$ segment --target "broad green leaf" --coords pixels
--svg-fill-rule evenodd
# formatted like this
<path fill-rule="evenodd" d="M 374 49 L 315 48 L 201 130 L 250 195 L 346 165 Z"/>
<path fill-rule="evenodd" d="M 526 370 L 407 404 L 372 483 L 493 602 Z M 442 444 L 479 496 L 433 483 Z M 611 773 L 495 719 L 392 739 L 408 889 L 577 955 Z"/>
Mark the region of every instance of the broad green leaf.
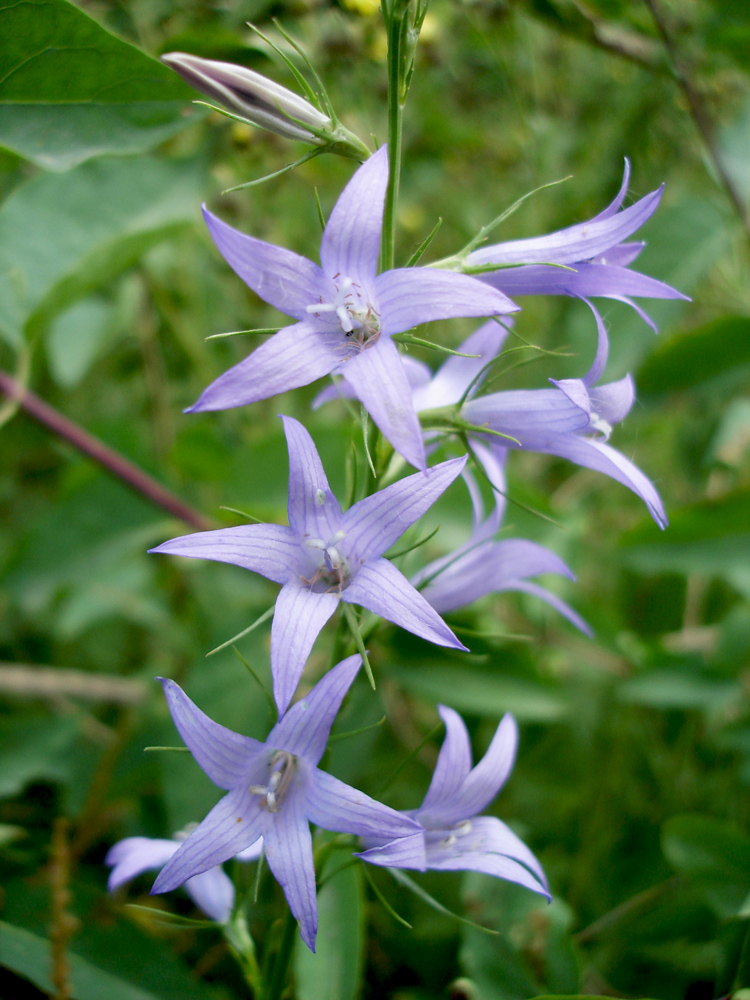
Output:
<path fill-rule="evenodd" d="M 729 918 L 737 915 L 750 892 L 750 838 L 733 824 L 707 816 L 697 815 L 683 815 L 674 817 L 665 823 L 662 830 L 662 845 L 664 853 L 675 870 L 693 882 L 720 917 Z"/>
<path fill-rule="evenodd" d="M 52 996 L 57 992 L 51 981 L 52 958 L 50 942 L 28 931 L 0 921 L 0 965 L 12 970 Z M 157 995 L 141 989 L 123 981 L 100 969 L 74 954 L 67 952 L 71 977 L 71 1000 L 135 1000 L 157 1000 Z"/>
<path fill-rule="evenodd" d="M 645 525 L 623 536 L 623 561 L 626 566 L 644 574 L 655 574 L 667 572 L 695 573 L 720 576 L 745 595 L 750 593 L 750 499 L 747 491 L 737 491 L 718 500 L 698 503 L 673 513 L 668 533 L 660 534 Z"/>
<path fill-rule="evenodd" d="M 54 717 L 44 714 L 3 719 L 0 725 L 0 740 L 3 750 L 3 766 L 0 770 L 0 798 L 13 796 L 21 792 L 26 785 L 33 781 L 48 780 L 63 783 L 69 779 L 71 771 L 71 754 L 79 739 L 79 719 L 74 713 Z"/>
<path fill-rule="evenodd" d="M 318 895 L 319 924 L 315 955 L 299 939 L 295 950 L 295 980 L 297 1000 L 354 1000 L 359 996 L 365 957 L 365 910 L 361 871 L 357 865 L 341 871 L 324 884 Z M 340 864 L 340 854 L 330 864 Z"/>
<path fill-rule="evenodd" d="M 41 174 L 16 190 L 0 208 L 0 336 L 13 346 L 19 346 L 24 338 L 45 327 L 51 318 L 137 261 L 152 245 L 177 234 L 197 217 L 199 177 L 196 166 L 144 158 L 136 159 L 92 161 L 66 174 Z"/>
<path fill-rule="evenodd" d="M 434 701 L 448 703 L 457 710 L 495 718 L 509 710 L 521 721 L 549 721 L 561 718 L 570 710 L 566 697 L 561 691 L 521 678 L 505 676 L 498 672 L 472 667 L 437 663 L 427 668 L 398 665 L 391 670 L 392 676 L 404 687 Z"/>
<path fill-rule="evenodd" d="M 720 680 L 692 675 L 684 668 L 655 670 L 625 681 L 618 686 L 617 694 L 620 701 L 662 709 L 702 709 L 708 711 L 727 706 L 733 701 L 741 701 L 743 691 L 737 682 Z"/>
<path fill-rule="evenodd" d="M 85 375 L 104 345 L 109 332 L 108 328 L 112 315 L 112 306 L 105 300 L 99 297 L 90 297 L 74 304 L 52 322 L 47 339 L 47 354 L 51 375 L 60 387 L 69 388 L 78 384 Z"/>
<path fill-rule="evenodd" d="M 104 154 L 142 153 L 204 115 L 189 104 L 195 93 L 161 63 L 108 32 L 88 15 L 67 0 L 0 0 L 0 36 L 3 40 L 3 66 L 0 81 L 0 145 L 50 170 L 66 170 L 90 158 Z"/>
<path fill-rule="evenodd" d="M 638 371 L 636 380 L 639 393 L 657 394 L 688 389 L 750 363 L 750 318 L 743 316 L 726 316 L 706 325 L 661 342 Z"/>

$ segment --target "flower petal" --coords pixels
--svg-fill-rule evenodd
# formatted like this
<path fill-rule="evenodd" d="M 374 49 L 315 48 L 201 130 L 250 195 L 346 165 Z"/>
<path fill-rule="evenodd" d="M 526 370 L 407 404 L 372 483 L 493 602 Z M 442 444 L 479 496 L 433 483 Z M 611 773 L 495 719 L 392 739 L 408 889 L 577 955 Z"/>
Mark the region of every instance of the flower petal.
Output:
<path fill-rule="evenodd" d="M 210 918 L 220 923 L 224 923 L 229 919 L 234 905 L 235 893 L 233 883 L 220 866 L 216 866 L 187 880 L 184 887 L 197 906 Z"/>
<path fill-rule="evenodd" d="M 246 848 L 265 832 L 263 828 L 266 816 L 261 807 L 261 797 L 251 795 L 244 785 L 232 790 L 220 800 L 201 823 L 180 846 L 157 878 L 152 889 L 152 894 L 170 891 L 194 876 L 222 863 Z"/>
<path fill-rule="evenodd" d="M 530 450 L 557 455 L 580 465 L 603 473 L 618 481 L 630 489 L 645 502 L 653 518 L 661 528 L 666 528 L 668 521 L 660 497 L 650 480 L 627 458 L 609 445 L 595 439 L 571 434 L 551 434 L 543 438 L 541 436 L 530 446 Z"/>
<path fill-rule="evenodd" d="M 411 525 L 429 509 L 461 472 L 466 462 L 466 456 L 441 463 L 423 472 L 409 476 L 358 502 L 343 515 L 342 528 L 345 533 L 346 549 L 352 568 L 363 561 L 381 556 Z"/>
<path fill-rule="evenodd" d="M 533 853 L 513 831 L 503 822 L 498 818 L 490 816 L 480 816 L 472 819 L 472 835 L 481 839 L 481 850 L 509 857 L 521 862 L 535 874 L 544 887 L 548 888 L 547 880 L 543 870 L 538 860 Z"/>
<path fill-rule="evenodd" d="M 329 774 L 316 768 L 312 774 L 308 792 L 307 814 L 311 822 L 325 830 L 381 838 L 391 841 L 398 838 L 411 836 L 419 831 L 419 825 L 409 817 L 373 799 Z"/>
<path fill-rule="evenodd" d="M 441 614 L 469 604 L 488 593 L 515 588 L 519 580 L 542 573 L 559 573 L 572 579 L 574 574 L 558 556 L 545 547 L 524 539 L 509 539 L 498 542 L 491 542 L 478 545 L 451 562 L 451 556 L 444 557 L 422 570 L 415 579 L 433 577 L 441 563 L 446 567 L 421 590 L 422 596 Z"/>
<path fill-rule="evenodd" d="M 252 844 L 247 848 L 240 852 L 235 856 L 236 860 L 243 862 L 250 862 L 258 859 L 262 853 L 263 849 L 263 840 L 261 836 Z"/>
<path fill-rule="evenodd" d="M 458 349 L 463 353 L 479 356 L 474 358 L 449 357 L 438 370 L 428 385 L 414 390 L 414 401 L 417 412 L 428 409 L 456 404 L 472 383 L 492 359 L 498 355 L 509 332 L 509 328 L 493 319 L 479 327 Z"/>
<path fill-rule="evenodd" d="M 451 800 L 440 804 L 440 820 L 446 824 L 457 824 L 476 815 L 496 796 L 508 777 L 513 767 L 518 741 L 518 729 L 514 717 L 507 713 L 500 722 L 489 748 L 482 759 L 475 765 Z"/>
<path fill-rule="evenodd" d="M 589 424 L 589 410 L 578 405 L 562 392 L 555 389 L 532 389 L 528 390 L 509 390 L 490 394 L 470 400 L 462 407 L 461 413 L 468 422 L 480 426 L 485 426 L 517 439 L 524 448 L 535 451 L 537 438 L 553 433 L 561 436 L 570 432 L 585 430 Z M 512 442 L 508 442 L 508 447 L 513 447 Z"/>
<path fill-rule="evenodd" d="M 383 332 L 390 336 L 431 321 L 455 317 L 479 317 L 508 314 L 520 308 L 503 293 L 470 276 L 449 271 L 427 268 L 413 267 L 390 270 L 382 273 L 375 279 L 375 289 Z"/>
<path fill-rule="evenodd" d="M 603 210 L 589 221 L 594 222 L 608 218 L 615 214 L 620 208 L 627 194 L 631 171 L 629 159 L 625 156 L 624 163 L 623 177 L 619 191 L 611 203 Z"/>
<path fill-rule="evenodd" d="M 540 585 L 526 580 L 518 579 L 497 590 L 512 590 L 526 592 L 543 600 L 569 621 L 584 634 L 590 638 L 593 637 L 594 632 L 590 625 L 569 605 L 555 594 Z"/>
<path fill-rule="evenodd" d="M 277 583 L 284 583 L 299 572 L 301 561 L 300 544 L 292 531 L 287 526 L 272 524 L 251 524 L 195 533 L 177 537 L 149 550 L 149 552 L 204 559 L 236 565 L 260 574 Z"/>
<path fill-rule="evenodd" d="M 571 264 L 592 258 L 620 243 L 638 229 L 656 211 L 663 192 L 663 186 L 647 195 L 631 206 L 608 218 L 584 222 L 544 236 L 492 245 L 472 252 L 466 261 L 472 265 L 491 263 L 542 263 Z"/>
<path fill-rule="evenodd" d="M 301 538 L 314 538 L 326 542 L 340 527 L 342 512 L 339 504 L 331 491 L 316 448 L 311 436 L 301 423 L 290 417 L 282 416 L 289 455 L 288 515 L 290 527 Z"/>
<path fill-rule="evenodd" d="M 344 365 L 342 372 L 382 433 L 397 451 L 411 464 L 417 468 L 425 469 L 426 461 L 420 424 L 414 408 L 411 390 L 396 345 L 387 337 L 382 335 L 373 346 L 362 350 Z"/>
<path fill-rule="evenodd" d="M 437 645 L 465 650 L 466 648 L 434 610 L 393 564 L 385 558 L 367 561 L 357 571 L 356 576 L 341 595 L 343 600 L 360 605 L 422 638 Z"/>
<path fill-rule="evenodd" d="M 627 295 L 665 299 L 686 299 L 690 298 L 665 283 L 636 271 L 609 262 L 614 254 L 610 250 L 607 255 L 607 263 L 576 263 L 574 271 L 542 265 L 531 265 L 502 269 L 482 276 L 481 280 L 515 298 L 524 296 L 545 294 L 574 296 L 584 298 L 596 297 L 619 298 Z"/>
<path fill-rule="evenodd" d="M 203 214 L 210 233 L 219 251 L 238 276 L 261 298 L 285 314 L 300 320 L 307 319 L 306 306 L 317 301 L 324 291 L 328 296 L 330 282 L 326 280 L 320 267 L 308 259 L 293 252 L 242 233 L 222 221 L 203 206 Z"/>
<path fill-rule="evenodd" d="M 431 816 L 439 817 L 441 803 L 450 801 L 458 791 L 470 772 L 472 764 L 471 748 L 468 733 L 461 717 L 455 710 L 443 705 L 438 705 L 438 711 L 446 729 L 446 734 L 443 741 L 430 785 L 424 800 L 416 815 L 420 817 L 427 812 Z"/>
<path fill-rule="evenodd" d="M 179 842 L 169 839 L 155 839 L 143 837 L 128 837 L 112 846 L 105 858 L 105 864 L 113 867 L 109 875 L 107 886 L 108 891 L 112 891 L 121 885 L 148 870 L 161 868 L 178 849 Z"/>
<path fill-rule="evenodd" d="M 424 832 L 420 830 L 420 833 L 398 839 L 388 844 L 368 849 L 355 855 L 367 862 L 381 866 L 422 870 L 426 869 L 426 861 Z"/>
<path fill-rule="evenodd" d="M 371 282 L 375 277 L 379 253 L 385 195 L 388 181 L 388 162 L 387 147 L 383 146 L 359 167 L 343 191 L 332 211 L 324 231 L 320 250 L 323 270 L 330 277 L 340 274 L 357 282 Z"/>
<path fill-rule="evenodd" d="M 269 824 L 264 836 L 266 858 L 273 874 L 281 886 L 292 914 L 298 920 L 303 941 L 314 952 L 318 921 L 315 876 L 309 823 L 304 813 L 305 797 L 299 792 L 287 795 L 282 808 Z"/>
<path fill-rule="evenodd" d="M 271 662 L 274 696 L 280 715 L 285 712 L 294 694 L 307 659 L 318 634 L 337 608 L 339 598 L 333 593 L 315 592 L 298 580 L 284 584 L 277 598 L 271 630 Z"/>
<path fill-rule="evenodd" d="M 185 411 L 190 413 L 220 410 L 246 405 L 310 383 L 330 373 L 342 360 L 342 333 L 313 320 L 307 320 L 283 328 L 260 345 L 250 355 L 221 375 L 205 389 L 196 403 Z"/>
<path fill-rule="evenodd" d="M 460 838 L 451 847 L 435 846 L 427 849 L 427 869 L 444 870 L 474 870 L 495 876 L 521 885 L 550 899 L 550 894 L 540 881 L 523 866 L 510 858 L 501 855 L 464 850 Z"/>
<path fill-rule="evenodd" d="M 258 754 L 263 752 L 264 744 L 236 733 L 215 722 L 199 709 L 174 681 L 160 678 L 174 723 L 187 746 L 200 766 L 214 783 L 221 788 L 228 789 L 242 783 L 255 762 Z M 245 843 L 239 850 L 249 845 Z"/>
<path fill-rule="evenodd" d="M 303 758 L 310 765 L 316 765 L 324 753 L 333 721 L 361 665 L 361 657 L 356 654 L 343 660 L 329 671 L 323 677 L 305 697 L 292 706 L 274 727 L 268 737 L 267 744 L 277 746 Z"/>

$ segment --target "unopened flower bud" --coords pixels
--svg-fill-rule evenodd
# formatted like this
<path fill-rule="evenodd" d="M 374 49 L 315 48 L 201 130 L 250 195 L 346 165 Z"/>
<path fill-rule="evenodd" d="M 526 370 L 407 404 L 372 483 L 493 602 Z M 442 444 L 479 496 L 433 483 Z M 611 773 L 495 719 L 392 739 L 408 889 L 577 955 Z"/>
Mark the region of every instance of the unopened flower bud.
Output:
<path fill-rule="evenodd" d="M 289 138 L 317 145 L 328 145 L 334 140 L 334 125 L 331 119 L 306 100 L 288 89 L 248 68 L 230 63 L 206 59 L 184 53 L 177 52 L 161 55 L 161 61 L 171 67 L 189 84 L 233 113 L 250 123 Z M 319 133 L 330 133 L 330 137 Z"/>

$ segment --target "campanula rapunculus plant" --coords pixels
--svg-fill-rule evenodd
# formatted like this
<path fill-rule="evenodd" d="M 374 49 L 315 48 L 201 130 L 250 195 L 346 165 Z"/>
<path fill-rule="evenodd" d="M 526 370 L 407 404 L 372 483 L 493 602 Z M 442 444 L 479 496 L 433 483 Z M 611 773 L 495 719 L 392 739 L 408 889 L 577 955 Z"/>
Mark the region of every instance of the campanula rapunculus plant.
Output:
<path fill-rule="evenodd" d="M 156 879 L 152 893 L 167 892 L 246 849 L 262 836 L 268 865 L 283 890 L 305 943 L 314 951 L 318 917 L 310 822 L 327 830 L 389 841 L 418 833 L 416 821 L 380 803 L 316 767 L 326 748 L 330 728 L 362 662 L 357 654 L 339 663 L 300 701 L 282 716 L 263 742 L 235 733 L 211 720 L 187 696 L 173 680 L 161 680 L 174 723 L 193 756 L 212 781 L 228 792 L 180 846 Z"/>
<path fill-rule="evenodd" d="M 481 493 L 472 472 L 465 470 L 463 474 L 472 498 L 474 522 L 470 537 L 464 544 L 447 555 L 433 561 L 411 577 L 411 582 L 437 611 L 442 614 L 461 608 L 489 593 L 507 591 L 526 592 L 545 601 L 589 637 L 593 633 L 585 620 L 557 595 L 528 578 L 547 573 L 559 574 L 575 580 L 574 574 L 560 557 L 544 546 L 525 539 L 494 539 L 501 526 L 506 504 L 505 495 L 507 488 L 502 461 L 480 442 L 473 442 L 474 451 L 496 489 L 496 501 L 486 518 Z"/>
<path fill-rule="evenodd" d="M 590 220 L 544 236 L 484 246 L 468 254 L 464 263 L 470 266 L 493 264 L 513 265 L 480 276 L 482 280 L 511 296 L 550 294 L 566 295 L 580 298 L 603 297 L 627 303 L 656 331 L 653 320 L 633 301 L 633 297 L 668 299 L 688 299 L 685 295 L 665 283 L 628 268 L 645 246 L 644 242 L 621 243 L 648 220 L 658 207 L 663 191 L 664 185 L 625 209 L 620 210 L 627 193 L 630 176 L 630 164 L 626 158 L 622 185 L 615 199 L 601 212 Z"/>
<path fill-rule="evenodd" d="M 448 870 L 475 870 L 517 883 L 551 899 L 547 882 L 540 864 L 528 847 L 497 817 L 477 815 L 493 800 L 507 780 L 513 767 L 518 744 L 518 727 L 512 715 L 505 714 L 484 757 L 473 768 L 469 736 L 462 718 L 452 709 L 439 704 L 438 710 L 447 730 L 429 789 L 421 806 L 406 813 L 420 824 L 422 837 L 412 835 L 390 844 L 373 844 L 373 838 L 364 838 L 365 844 L 371 847 L 360 855 L 368 862 L 388 867 L 421 869 L 426 861 L 427 869 Z"/>
<path fill-rule="evenodd" d="M 120 886 L 146 871 L 162 869 L 190 833 L 185 831 L 170 839 L 138 837 L 129 837 L 113 845 L 105 857 L 105 864 L 112 866 L 107 887 L 109 891 L 113 891 Z M 184 888 L 195 904 L 210 918 L 222 924 L 229 919 L 234 905 L 235 895 L 234 885 L 221 866 L 217 865 L 187 880 L 184 884 Z M 235 856 L 238 860 L 247 862 L 257 860 L 262 851 L 262 838 Z"/>
<path fill-rule="evenodd" d="M 549 380 L 557 387 L 553 389 L 512 390 L 476 396 L 462 406 L 460 413 L 473 426 L 483 426 L 514 438 L 506 443 L 487 437 L 489 448 L 501 457 L 507 447 L 555 455 L 607 475 L 628 487 L 645 502 L 653 518 L 661 528 L 667 527 L 667 519 L 661 499 L 651 481 L 626 457 L 607 443 L 614 425 L 624 419 L 633 405 L 635 389 L 630 374 L 615 383 L 596 385 L 606 365 L 609 347 L 606 330 L 599 314 L 594 310 L 598 331 L 598 348 L 591 368 L 582 379 Z"/>
<path fill-rule="evenodd" d="M 467 458 L 454 459 L 399 481 L 343 511 L 331 491 L 311 436 L 297 420 L 282 416 L 289 452 L 288 526 L 273 524 L 252 524 L 191 534 L 166 542 L 150 551 L 231 563 L 264 575 L 283 586 L 276 602 L 271 635 L 271 663 L 275 701 L 281 713 L 288 707 L 316 637 L 342 601 L 362 606 L 430 642 L 459 649 L 465 648 L 435 611 L 383 554 L 438 498 L 462 470 Z"/>
<path fill-rule="evenodd" d="M 321 266 L 290 251 L 240 233 L 205 210 L 205 219 L 216 245 L 230 266 L 261 298 L 298 322 L 280 330 L 249 356 L 210 384 L 189 412 L 226 409 L 248 404 L 310 383 L 336 371 L 350 383 L 385 437 L 408 462 L 422 470 L 426 464 L 421 432 L 397 346 L 391 336 L 432 320 L 512 313 L 518 308 L 506 295 L 467 275 L 421 267 L 394 269 L 377 274 L 385 194 L 388 181 L 387 149 L 383 147 L 359 168 L 336 203 L 321 239 Z"/>

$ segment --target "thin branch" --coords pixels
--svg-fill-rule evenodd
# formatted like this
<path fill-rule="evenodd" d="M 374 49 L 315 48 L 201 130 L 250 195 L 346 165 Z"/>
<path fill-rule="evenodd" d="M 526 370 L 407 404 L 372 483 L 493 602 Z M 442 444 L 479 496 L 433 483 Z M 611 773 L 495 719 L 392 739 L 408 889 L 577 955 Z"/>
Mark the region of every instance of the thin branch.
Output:
<path fill-rule="evenodd" d="M 23 699 L 40 699 L 56 700 L 66 697 L 82 699 L 88 701 L 128 705 L 137 703 L 144 699 L 148 693 L 145 683 L 136 678 L 120 677 L 94 674 L 88 671 L 56 667 L 46 667 L 29 664 L 16 664 L 0 663 L 0 693 L 5 696 L 17 697 Z"/>
<path fill-rule="evenodd" d="M 7 373 L 0 371 L 0 391 L 13 400 L 38 422 L 102 466 L 132 489 L 172 515 L 200 531 L 214 527 L 211 521 L 186 503 L 134 464 L 56 410 L 31 391 L 26 389 Z"/>
<path fill-rule="evenodd" d="M 720 179 L 733 206 L 740 218 L 746 231 L 750 234 L 750 220 L 747 209 L 732 179 L 725 168 L 714 140 L 713 126 L 700 95 L 693 84 L 686 66 L 681 58 L 674 40 L 655 0 L 644 0 L 671 61 L 675 79 L 682 91 L 690 109 L 691 115 L 702 138 L 706 150 L 716 172 Z"/>

